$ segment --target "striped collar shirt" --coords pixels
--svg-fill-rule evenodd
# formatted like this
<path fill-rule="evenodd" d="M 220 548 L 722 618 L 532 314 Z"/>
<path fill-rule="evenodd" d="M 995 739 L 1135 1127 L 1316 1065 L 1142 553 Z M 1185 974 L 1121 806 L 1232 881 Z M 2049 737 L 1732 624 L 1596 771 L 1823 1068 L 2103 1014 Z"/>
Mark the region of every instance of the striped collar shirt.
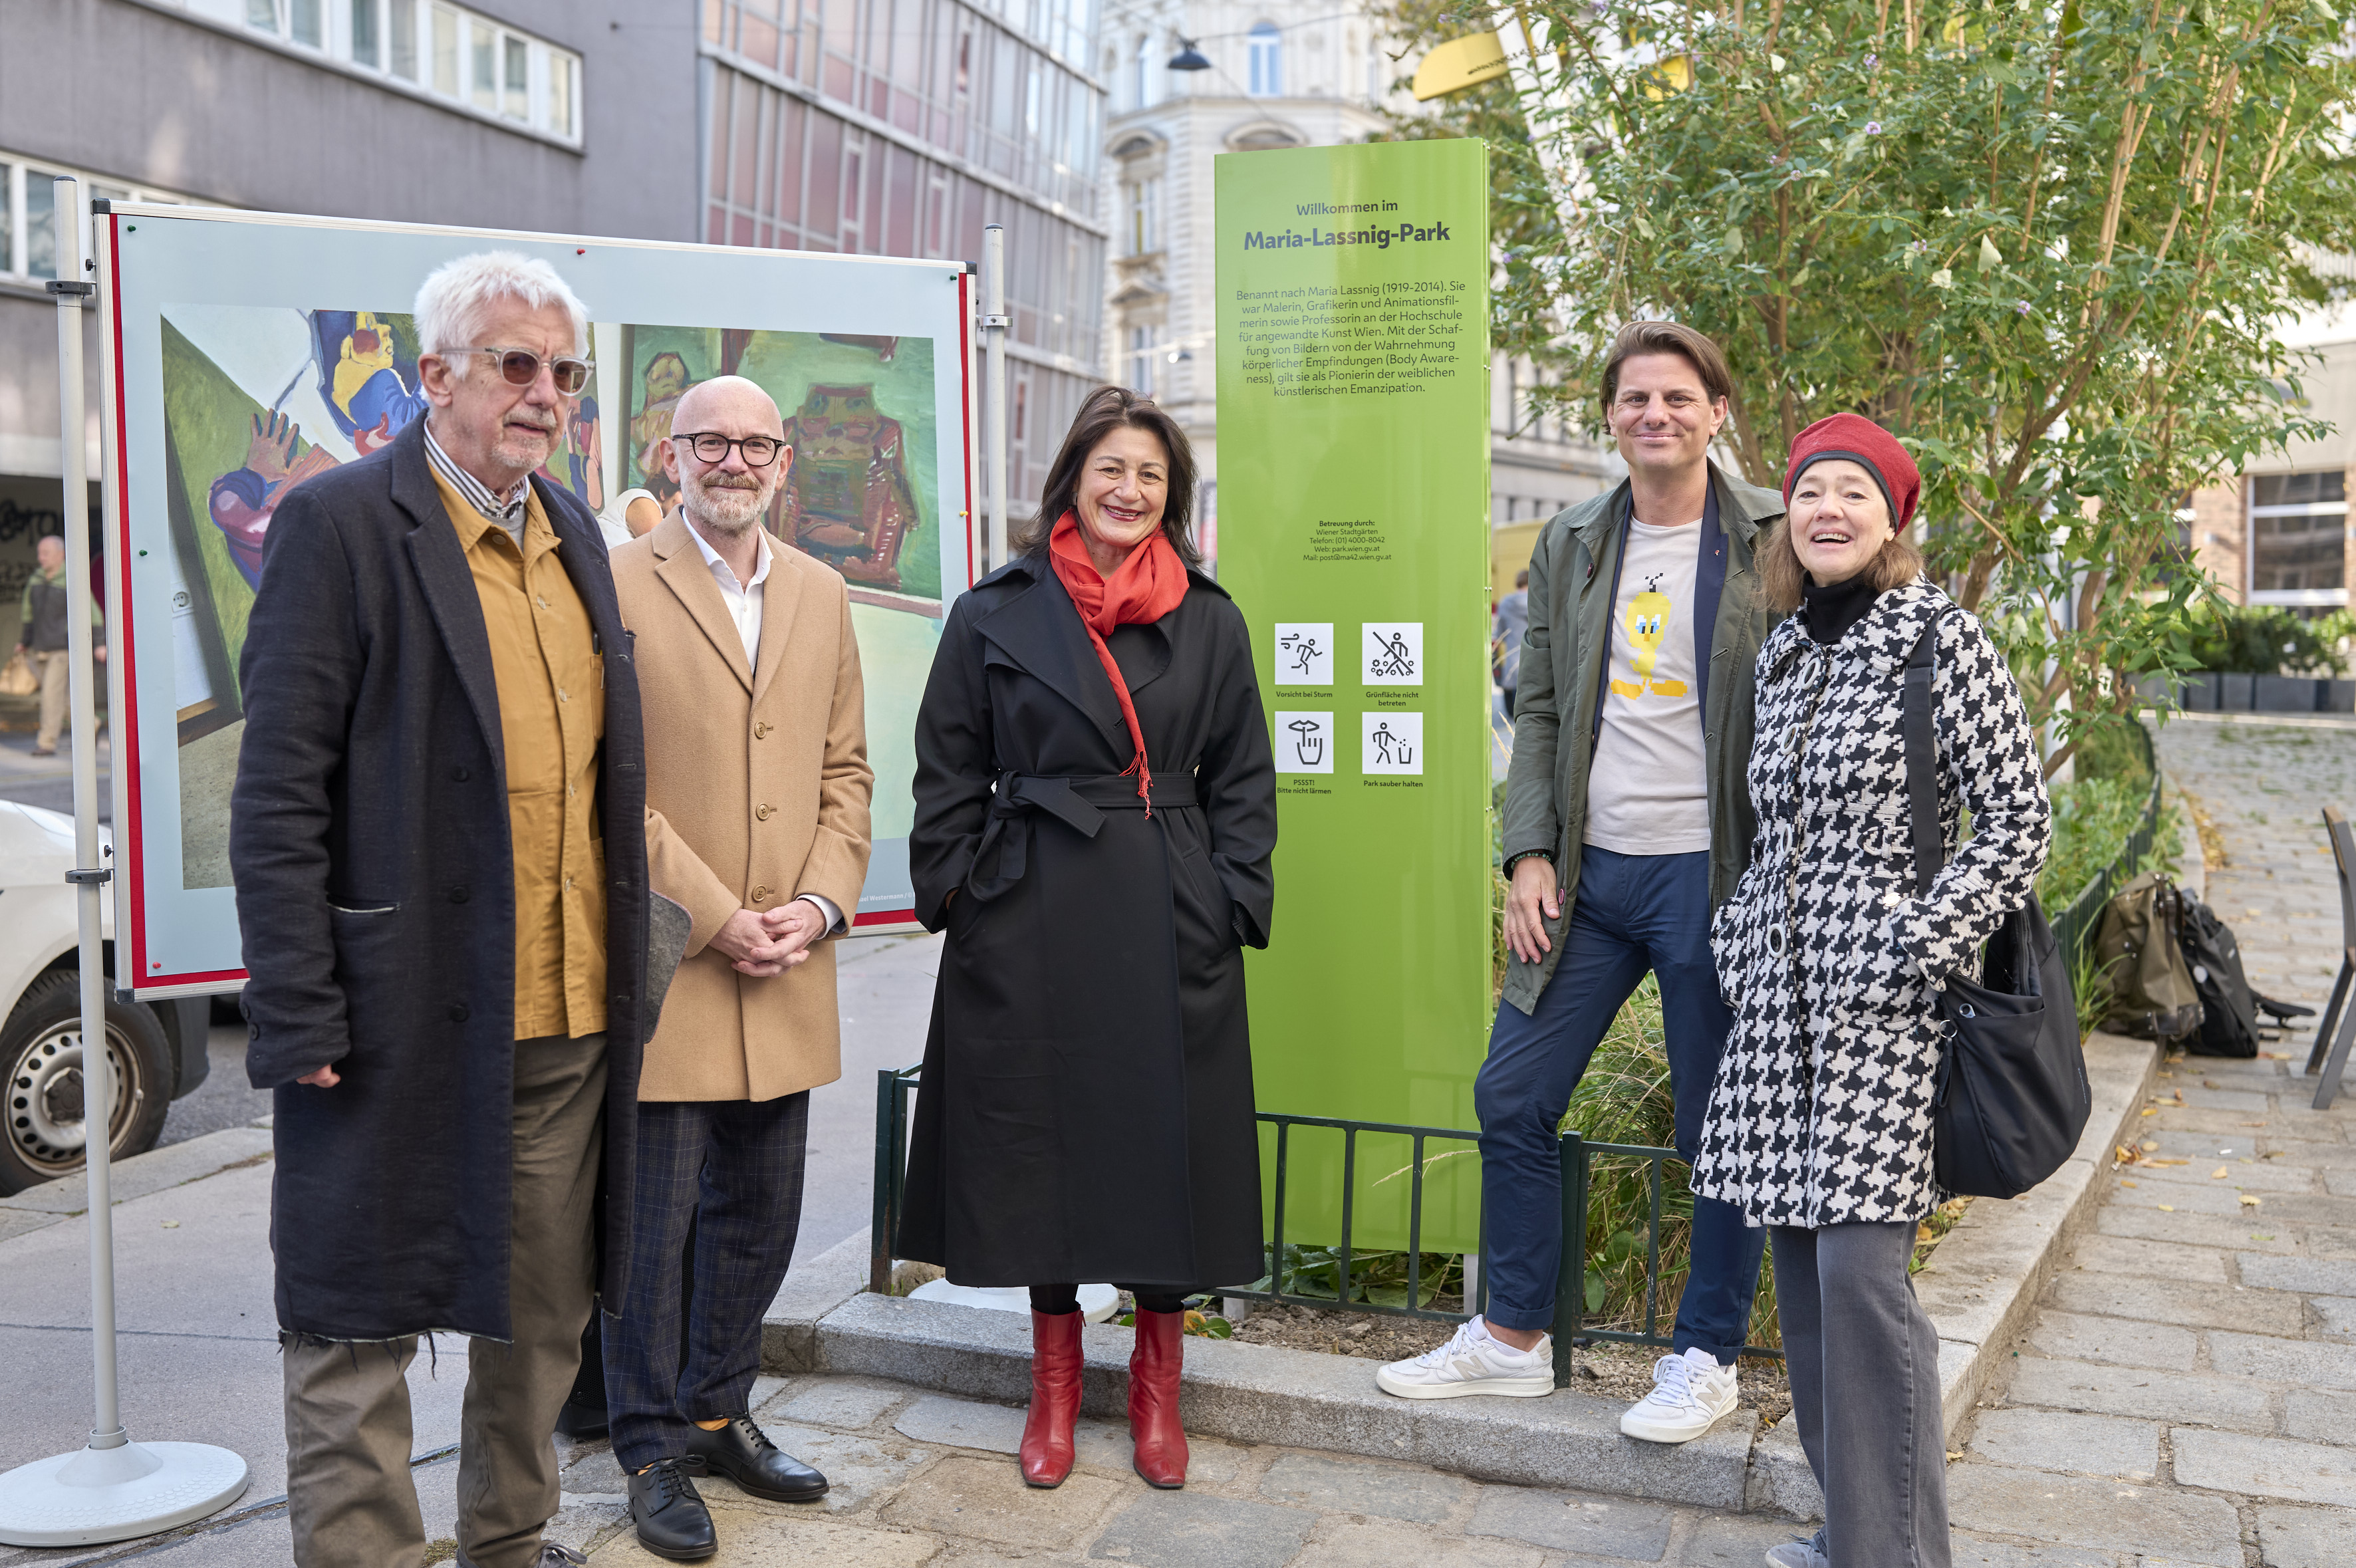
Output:
<path fill-rule="evenodd" d="M 503 499 L 457 464 L 438 443 L 428 424 L 425 435 L 428 459 L 436 471 L 466 499 L 479 515 L 501 524 L 521 549 L 529 491 L 529 476 L 519 480 Z"/>

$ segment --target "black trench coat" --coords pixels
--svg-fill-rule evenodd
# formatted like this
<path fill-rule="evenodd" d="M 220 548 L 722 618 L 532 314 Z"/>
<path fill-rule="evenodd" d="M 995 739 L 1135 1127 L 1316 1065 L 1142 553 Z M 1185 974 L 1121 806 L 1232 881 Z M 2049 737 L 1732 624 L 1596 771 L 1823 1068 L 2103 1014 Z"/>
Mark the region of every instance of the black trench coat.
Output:
<path fill-rule="evenodd" d="M 1213 581 L 1194 574 L 1181 607 L 1152 626 L 1122 626 L 1108 641 L 1131 691 L 1153 770 L 1155 810 L 1140 811 L 1134 777 L 1117 777 L 1134 754 L 1115 693 L 1068 595 L 1042 558 L 1012 562 L 960 598 L 948 616 L 917 723 L 911 868 L 919 919 L 947 932 L 912 1138 L 898 1256 L 943 1264 L 954 1283 L 977 1286 L 1104 1281 L 1187 1288 L 1248 1283 L 1266 1272 L 1242 945 L 1266 946 L 1271 918 L 1276 811 L 1271 753 L 1243 616 Z"/>
<path fill-rule="evenodd" d="M 230 853 L 245 964 L 251 1082 L 275 1090 L 273 1243 L 281 1326 L 324 1338 L 378 1341 L 435 1329 L 509 1340 L 515 906 L 500 718 L 480 596 L 429 467 L 420 419 L 378 454 L 306 482 L 276 510 L 241 665 L 246 719 L 231 802 Z M 647 920 L 641 723 L 630 650 L 596 520 L 569 493 L 535 478 L 566 569 L 605 650 L 605 733 L 597 784 L 607 887 L 607 1079 L 602 1204 L 602 1298 L 612 1311 L 626 1298 L 629 1240 Z M 293 1081 L 327 1063 L 343 1077 L 332 1090 Z"/>

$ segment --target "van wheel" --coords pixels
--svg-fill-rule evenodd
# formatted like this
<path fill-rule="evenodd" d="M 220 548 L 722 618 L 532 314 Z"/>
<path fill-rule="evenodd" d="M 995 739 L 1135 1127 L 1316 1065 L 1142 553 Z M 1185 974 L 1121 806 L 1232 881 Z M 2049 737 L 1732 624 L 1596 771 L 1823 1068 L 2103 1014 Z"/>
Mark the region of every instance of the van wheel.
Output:
<path fill-rule="evenodd" d="M 83 1170 L 85 1162 L 84 1056 L 78 971 L 68 969 L 46 973 L 27 988 L 0 1030 L 0 1069 L 5 1069 L 0 1144 L 0 1196 Z M 111 1142 L 112 1156 L 117 1159 L 152 1148 L 162 1129 L 170 1099 L 171 1058 L 162 1025 L 149 1006 L 109 998 L 106 1004 L 106 1035 L 115 1085 Z"/>

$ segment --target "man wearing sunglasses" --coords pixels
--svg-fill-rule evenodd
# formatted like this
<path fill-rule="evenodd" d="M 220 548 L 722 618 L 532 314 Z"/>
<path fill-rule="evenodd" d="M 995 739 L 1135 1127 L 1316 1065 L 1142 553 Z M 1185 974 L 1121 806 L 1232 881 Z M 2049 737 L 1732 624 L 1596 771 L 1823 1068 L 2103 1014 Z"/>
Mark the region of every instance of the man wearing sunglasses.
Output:
<path fill-rule="evenodd" d="M 866 757 L 861 668 L 844 578 L 822 563 L 774 539 L 762 523 L 794 459 L 776 403 L 753 381 L 726 375 L 686 389 L 674 409 L 664 467 L 680 491 L 680 510 L 610 555 L 623 616 L 633 629 L 647 722 L 647 845 L 652 887 L 688 910 L 693 925 L 637 1084 L 636 1262 L 619 1318 L 605 1321 L 606 1410 L 640 1544 L 663 1558 L 695 1561 L 717 1551 L 716 1530 L 692 1477 L 719 1473 L 755 1498 L 812 1503 L 826 1494 L 826 1478 L 777 1449 L 749 1415 L 764 1316 L 787 1270 L 800 1216 L 809 1090 L 841 1076 L 832 938 L 846 933 L 869 863 L 872 774 Z M 681 1326 L 680 1260 L 693 1222 L 691 1305 Z"/>
<path fill-rule="evenodd" d="M 240 670 L 246 720 L 232 802 L 230 850 L 246 968 L 251 1081 L 275 1090 L 273 1240 L 284 1369 L 293 1552 L 300 1568 L 375 1568 L 424 1558 L 406 1374 L 423 1334 L 468 1335 L 458 1492 L 458 1561 L 480 1568 L 529 1568 L 578 1559 L 541 1538 L 561 1498 L 552 1433 L 601 1283 L 596 1219 L 604 1200 L 603 1298 L 610 1309 L 626 1299 L 648 921 L 639 693 L 597 521 L 571 492 L 530 477 L 553 450 L 567 394 L 586 383 L 586 310 L 547 262 L 497 252 L 453 260 L 425 279 L 414 306 L 426 413 L 370 457 L 316 477 L 286 497 L 271 521 Z"/>

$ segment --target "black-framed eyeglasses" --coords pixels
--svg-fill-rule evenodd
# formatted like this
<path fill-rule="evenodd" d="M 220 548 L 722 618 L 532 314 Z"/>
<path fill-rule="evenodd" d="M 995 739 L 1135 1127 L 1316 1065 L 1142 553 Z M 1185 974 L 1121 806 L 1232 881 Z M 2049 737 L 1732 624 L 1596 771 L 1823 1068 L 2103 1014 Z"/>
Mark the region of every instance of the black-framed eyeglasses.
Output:
<path fill-rule="evenodd" d="M 491 356 L 497 360 L 502 377 L 509 385 L 529 386 L 535 381 L 544 362 L 549 366 L 557 391 L 566 395 L 576 395 L 586 386 L 594 362 L 570 355 L 545 360 L 540 354 L 523 349 L 491 346 L 480 346 L 443 350 L 444 358 L 477 353 Z"/>
<path fill-rule="evenodd" d="M 725 460 L 732 447 L 740 451 L 746 467 L 754 468 L 765 467 L 775 461 L 787 444 L 781 440 L 761 435 L 732 439 L 714 431 L 684 435 L 674 433 L 670 438 L 675 443 L 684 443 L 701 461 L 717 464 Z"/>

